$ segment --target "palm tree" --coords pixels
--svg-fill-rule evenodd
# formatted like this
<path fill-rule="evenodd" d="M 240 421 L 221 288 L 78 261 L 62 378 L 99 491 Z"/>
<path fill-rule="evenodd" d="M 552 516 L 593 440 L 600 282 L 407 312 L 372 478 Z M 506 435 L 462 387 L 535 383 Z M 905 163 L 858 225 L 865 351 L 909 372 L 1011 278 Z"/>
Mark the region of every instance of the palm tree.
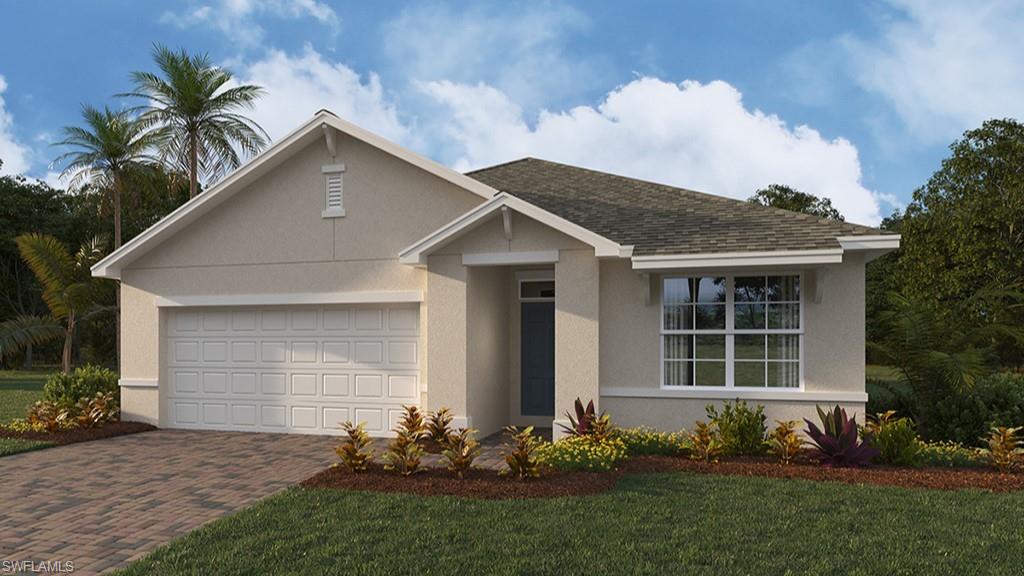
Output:
<path fill-rule="evenodd" d="M 74 256 L 53 236 L 35 233 L 19 235 L 15 240 L 22 256 L 43 287 L 43 299 L 49 309 L 49 316 L 22 316 L 0 323 L 0 359 L 14 354 L 29 346 L 63 338 L 62 369 L 66 373 L 71 369 L 72 350 L 78 326 L 116 308 L 102 305 L 105 296 L 109 298 L 110 281 L 92 277 L 90 268 L 104 256 L 103 243 L 97 238 L 85 244 Z"/>
<path fill-rule="evenodd" d="M 184 50 L 176 52 L 158 44 L 153 47 L 153 58 L 162 75 L 146 72 L 135 72 L 131 75 L 135 85 L 134 90 L 121 96 L 144 98 L 149 104 L 141 107 L 143 120 L 154 124 L 163 158 L 169 160 L 190 177 L 190 198 L 197 196 L 199 177 L 217 179 L 241 164 L 240 152 L 250 156 L 259 153 L 270 139 L 264 130 L 252 120 L 238 113 L 238 109 L 252 109 L 255 102 L 265 91 L 256 85 L 228 86 L 232 79 L 232 73 L 211 64 L 208 54 L 190 55 Z"/>
<path fill-rule="evenodd" d="M 120 248 L 122 241 L 122 203 L 126 182 L 130 174 L 146 168 L 154 163 L 150 153 L 156 142 L 156 135 L 146 131 L 145 123 L 133 118 L 129 111 L 111 111 L 108 107 L 100 110 L 88 105 L 82 105 L 82 114 L 85 127 L 71 126 L 63 128 L 64 139 L 54 144 L 72 147 L 71 151 L 61 154 L 54 162 L 58 164 L 68 162 L 60 176 L 69 180 L 70 187 L 79 188 L 86 184 L 91 184 L 109 193 L 112 199 L 114 222 L 114 250 Z"/>

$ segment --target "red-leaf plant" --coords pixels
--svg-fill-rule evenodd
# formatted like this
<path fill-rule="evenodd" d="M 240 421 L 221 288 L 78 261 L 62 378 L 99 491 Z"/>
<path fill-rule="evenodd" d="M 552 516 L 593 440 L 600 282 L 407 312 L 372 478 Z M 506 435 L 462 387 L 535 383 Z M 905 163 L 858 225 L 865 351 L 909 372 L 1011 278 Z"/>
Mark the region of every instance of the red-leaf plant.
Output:
<path fill-rule="evenodd" d="M 869 444 L 867 440 L 858 438 L 858 429 L 855 419 L 848 417 L 844 409 L 837 405 L 832 410 L 824 411 L 819 407 L 816 408 L 824 430 L 819 429 L 815 424 L 805 418 L 808 428 L 806 432 L 818 451 L 822 461 L 827 466 L 839 467 L 852 466 L 867 466 L 873 458 L 879 454 L 878 450 Z"/>

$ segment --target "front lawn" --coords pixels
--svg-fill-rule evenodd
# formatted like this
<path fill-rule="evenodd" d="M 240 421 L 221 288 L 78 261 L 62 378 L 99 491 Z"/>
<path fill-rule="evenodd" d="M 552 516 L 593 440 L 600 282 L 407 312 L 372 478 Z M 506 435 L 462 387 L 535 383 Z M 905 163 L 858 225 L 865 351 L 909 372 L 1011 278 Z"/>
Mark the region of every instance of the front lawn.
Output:
<path fill-rule="evenodd" d="M 1019 511 L 1024 508 L 1024 493 L 995 494 L 976 491 L 939 491 L 682 473 L 627 475 L 613 491 L 600 495 L 538 500 L 496 501 L 295 488 L 193 532 L 134 563 L 120 574 L 414 574 L 829 574 L 1017 574 L 1024 551 L 1024 533 L 1019 528 Z"/>
<path fill-rule="evenodd" d="M 0 424 L 8 423 L 11 419 L 24 417 L 27 409 L 34 403 L 42 398 L 42 388 L 51 371 L 12 371 L 0 370 Z"/>
<path fill-rule="evenodd" d="M 49 447 L 55 445 L 51 442 L 34 440 L 28 440 L 17 438 L 10 438 L 0 437 L 0 457 L 7 456 Z"/>

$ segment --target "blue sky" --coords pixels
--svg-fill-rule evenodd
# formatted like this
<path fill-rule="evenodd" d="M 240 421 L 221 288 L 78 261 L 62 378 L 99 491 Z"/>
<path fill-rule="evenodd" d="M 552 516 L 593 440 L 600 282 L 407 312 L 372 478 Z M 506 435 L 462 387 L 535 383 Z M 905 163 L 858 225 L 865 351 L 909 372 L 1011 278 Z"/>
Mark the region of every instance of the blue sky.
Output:
<path fill-rule="evenodd" d="M 912 191 L 936 169 L 954 138 L 990 117 L 1024 117 L 1024 2 L 926 2 L 914 0 L 847 2 L 476 2 L 337 2 L 325 0 L 244 0 L 56 2 L 7 3 L 0 45 L 0 155 L 5 173 L 16 172 L 57 182 L 52 160 L 61 126 L 77 123 L 80 103 L 126 105 L 111 95 L 127 89 L 129 70 L 151 69 L 150 48 L 154 42 L 206 52 L 244 81 L 264 84 L 269 93 L 252 115 L 277 138 L 323 107 L 444 163 L 464 170 L 529 154 L 741 198 L 773 181 L 831 198 L 850 220 L 873 223 L 910 200 Z"/>

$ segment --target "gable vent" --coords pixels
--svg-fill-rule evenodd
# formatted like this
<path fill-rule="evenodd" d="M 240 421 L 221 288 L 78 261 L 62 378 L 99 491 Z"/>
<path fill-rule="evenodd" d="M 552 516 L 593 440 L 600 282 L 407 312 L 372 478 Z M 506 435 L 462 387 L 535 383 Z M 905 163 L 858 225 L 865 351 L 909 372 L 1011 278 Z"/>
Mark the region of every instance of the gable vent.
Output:
<path fill-rule="evenodd" d="M 324 218 L 333 217 L 340 217 L 345 215 L 344 206 L 344 197 L 343 174 L 345 170 L 344 165 L 328 165 L 323 167 L 322 171 L 325 177 L 326 192 L 325 201 L 325 208 L 322 214 Z"/>

